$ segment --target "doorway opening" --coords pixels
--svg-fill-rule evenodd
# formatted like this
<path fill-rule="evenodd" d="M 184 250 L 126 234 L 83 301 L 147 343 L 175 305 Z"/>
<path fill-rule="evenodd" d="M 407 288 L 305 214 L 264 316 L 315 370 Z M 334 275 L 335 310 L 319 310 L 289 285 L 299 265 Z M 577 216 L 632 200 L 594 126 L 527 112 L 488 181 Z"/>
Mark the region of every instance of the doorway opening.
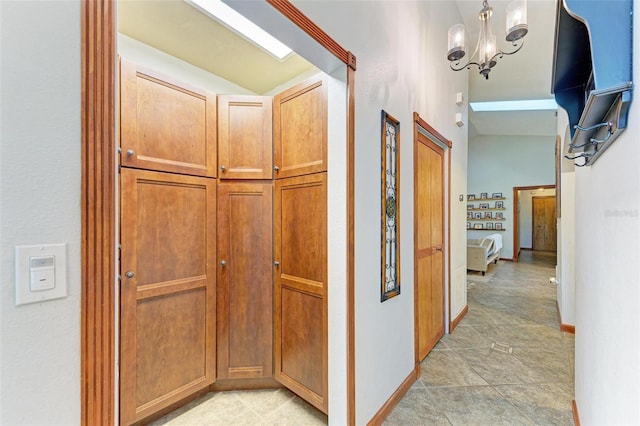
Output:
<path fill-rule="evenodd" d="M 556 185 L 538 185 L 536 186 L 513 187 L 513 201 L 514 221 L 513 244 L 514 250 L 513 261 L 517 262 L 521 250 L 556 251 Z M 534 200 L 539 209 L 534 212 Z"/>
<path fill-rule="evenodd" d="M 114 85 L 116 24 L 114 2 L 106 1 L 82 1 L 83 89 L 82 226 L 83 231 L 82 275 L 82 424 L 113 424 L 118 417 L 117 396 L 117 330 L 114 319 L 117 315 L 117 298 L 113 291 L 116 280 L 116 215 L 117 203 L 114 191 L 116 179 L 115 156 L 116 131 Z M 347 259 L 346 265 L 340 272 L 343 282 L 338 283 L 341 289 L 347 289 L 341 296 L 345 298 L 336 309 L 344 309 L 347 324 L 338 324 L 347 331 L 347 341 L 336 346 L 336 363 L 344 365 L 348 375 L 339 379 L 346 382 L 341 388 L 346 390 L 337 397 L 346 399 L 338 403 L 344 410 L 335 412 L 337 418 L 353 425 L 355 416 L 354 412 L 353 323 L 353 251 L 352 247 L 353 235 L 353 184 L 354 96 L 355 57 L 335 42 L 311 21 L 286 1 L 271 0 L 263 3 L 252 3 L 251 7 L 257 15 L 270 15 L 272 25 L 278 25 L 273 18 L 294 22 L 295 30 L 288 26 L 290 40 L 309 44 L 309 38 L 315 39 L 312 56 L 328 55 L 322 63 L 327 67 L 331 64 L 342 64 L 342 80 L 346 82 L 343 98 L 346 118 L 335 131 L 343 133 L 345 142 L 337 155 L 341 157 L 342 177 L 338 183 L 344 195 L 336 211 L 341 213 L 342 228 L 341 243 L 345 247 L 341 260 Z M 338 66 L 334 66 L 329 70 L 323 70 L 329 73 L 338 72 Z"/>

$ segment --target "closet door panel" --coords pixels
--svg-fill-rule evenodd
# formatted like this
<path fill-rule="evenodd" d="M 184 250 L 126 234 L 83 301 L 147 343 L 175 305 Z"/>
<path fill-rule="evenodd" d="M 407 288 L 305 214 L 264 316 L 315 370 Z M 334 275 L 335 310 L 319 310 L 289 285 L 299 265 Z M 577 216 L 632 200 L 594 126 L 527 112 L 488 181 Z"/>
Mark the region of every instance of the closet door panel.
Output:
<path fill-rule="evenodd" d="M 121 424 L 137 422 L 210 385 L 215 378 L 215 267 L 213 261 L 215 254 L 215 182 L 211 179 L 149 171 L 121 168 L 122 197 L 120 318 L 120 390 Z"/>
<path fill-rule="evenodd" d="M 297 85 L 279 94 L 274 97 L 274 146 L 276 173 L 276 179 L 305 175 L 320 172 L 325 172 L 327 168 L 327 81 L 323 79 L 313 79 Z"/>
<path fill-rule="evenodd" d="M 280 263 L 275 269 L 275 328 L 274 332 L 275 378 L 310 403 L 326 413 L 327 409 L 327 229 L 326 173 L 321 173 L 306 176 L 276 180 L 275 227 L 276 240 L 274 258 Z"/>
<path fill-rule="evenodd" d="M 273 303 L 273 286 L 272 191 L 272 183 L 223 183 L 218 184 L 218 319 L 217 326 L 218 358 L 217 378 L 222 379 L 234 379 L 271 377 L 273 373 L 272 363 Z"/>
<path fill-rule="evenodd" d="M 273 164 L 272 121 L 272 97 L 254 96 L 246 96 L 218 96 L 218 150 L 219 178 L 224 179 L 271 179 Z"/>
<path fill-rule="evenodd" d="M 215 95 L 199 89 L 193 88 L 151 70 L 146 69 L 126 60 L 121 59 L 120 86 L 121 163 L 123 166 L 201 176 L 216 177 L 216 102 Z"/>

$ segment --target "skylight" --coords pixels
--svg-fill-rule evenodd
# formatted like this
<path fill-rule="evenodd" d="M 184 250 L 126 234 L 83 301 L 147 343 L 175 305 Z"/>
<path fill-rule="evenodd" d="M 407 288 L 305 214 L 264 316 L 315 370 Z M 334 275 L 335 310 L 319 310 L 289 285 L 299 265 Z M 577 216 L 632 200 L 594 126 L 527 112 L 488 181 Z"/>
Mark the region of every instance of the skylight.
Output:
<path fill-rule="evenodd" d="M 554 99 L 539 99 L 535 100 L 504 101 L 490 102 L 470 102 L 470 105 L 473 111 L 478 112 L 510 111 L 555 110 L 559 107 Z"/>
<path fill-rule="evenodd" d="M 219 0 L 184 0 L 189 4 L 195 7 L 212 18 L 215 19 L 239 34 L 248 39 L 274 56 L 281 60 L 293 52 L 291 49 L 276 39 L 230 7 Z"/>

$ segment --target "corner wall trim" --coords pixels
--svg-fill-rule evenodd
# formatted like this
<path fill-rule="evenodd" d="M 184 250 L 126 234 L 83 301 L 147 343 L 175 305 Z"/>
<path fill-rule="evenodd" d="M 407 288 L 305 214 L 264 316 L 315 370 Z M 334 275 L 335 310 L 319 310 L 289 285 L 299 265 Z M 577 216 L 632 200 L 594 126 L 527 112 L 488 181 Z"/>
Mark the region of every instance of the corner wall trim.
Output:
<path fill-rule="evenodd" d="M 572 409 L 575 426 L 580 426 L 580 422 L 578 410 L 576 401 L 574 400 L 572 400 Z"/>
<path fill-rule="evenodd" d="M 450 322 L 449 327 L 449 334 L 451 334 L 457 326 L 462 320 L 468 312 L 469 309 L 467 304 L 465 306 L 457 317 Z"/>
<path fill-rule="evenodd" d="M 415 382 L 416 382 L 419 376 L 419 364 L 418 364 L 390 397 L 366 425 L 369 426 L 378 426 L 382 424 Z"/>

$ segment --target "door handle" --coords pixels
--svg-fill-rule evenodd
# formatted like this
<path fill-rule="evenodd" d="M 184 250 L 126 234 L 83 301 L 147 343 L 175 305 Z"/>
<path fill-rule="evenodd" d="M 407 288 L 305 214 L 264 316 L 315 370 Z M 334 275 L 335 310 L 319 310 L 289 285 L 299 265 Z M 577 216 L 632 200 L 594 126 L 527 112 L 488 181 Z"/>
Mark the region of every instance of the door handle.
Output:
<path fill-rule="evenodd" d="M 133 278 L 135 275 L 134 271 L 127 271 L 126 274 L 125 274 L 127 278 Z"/>
<path fill-rule="evenodd" d="M 438 245 L 435 247 L 436 251 L 441 252 L 442 252 L 442 246 L 440 245 Z"/>
<path fill-rule="evenodd" d="M 222 260 L 220 263 L 222 267 L 226 267 L 227 263 L 226 260 Z"/>

